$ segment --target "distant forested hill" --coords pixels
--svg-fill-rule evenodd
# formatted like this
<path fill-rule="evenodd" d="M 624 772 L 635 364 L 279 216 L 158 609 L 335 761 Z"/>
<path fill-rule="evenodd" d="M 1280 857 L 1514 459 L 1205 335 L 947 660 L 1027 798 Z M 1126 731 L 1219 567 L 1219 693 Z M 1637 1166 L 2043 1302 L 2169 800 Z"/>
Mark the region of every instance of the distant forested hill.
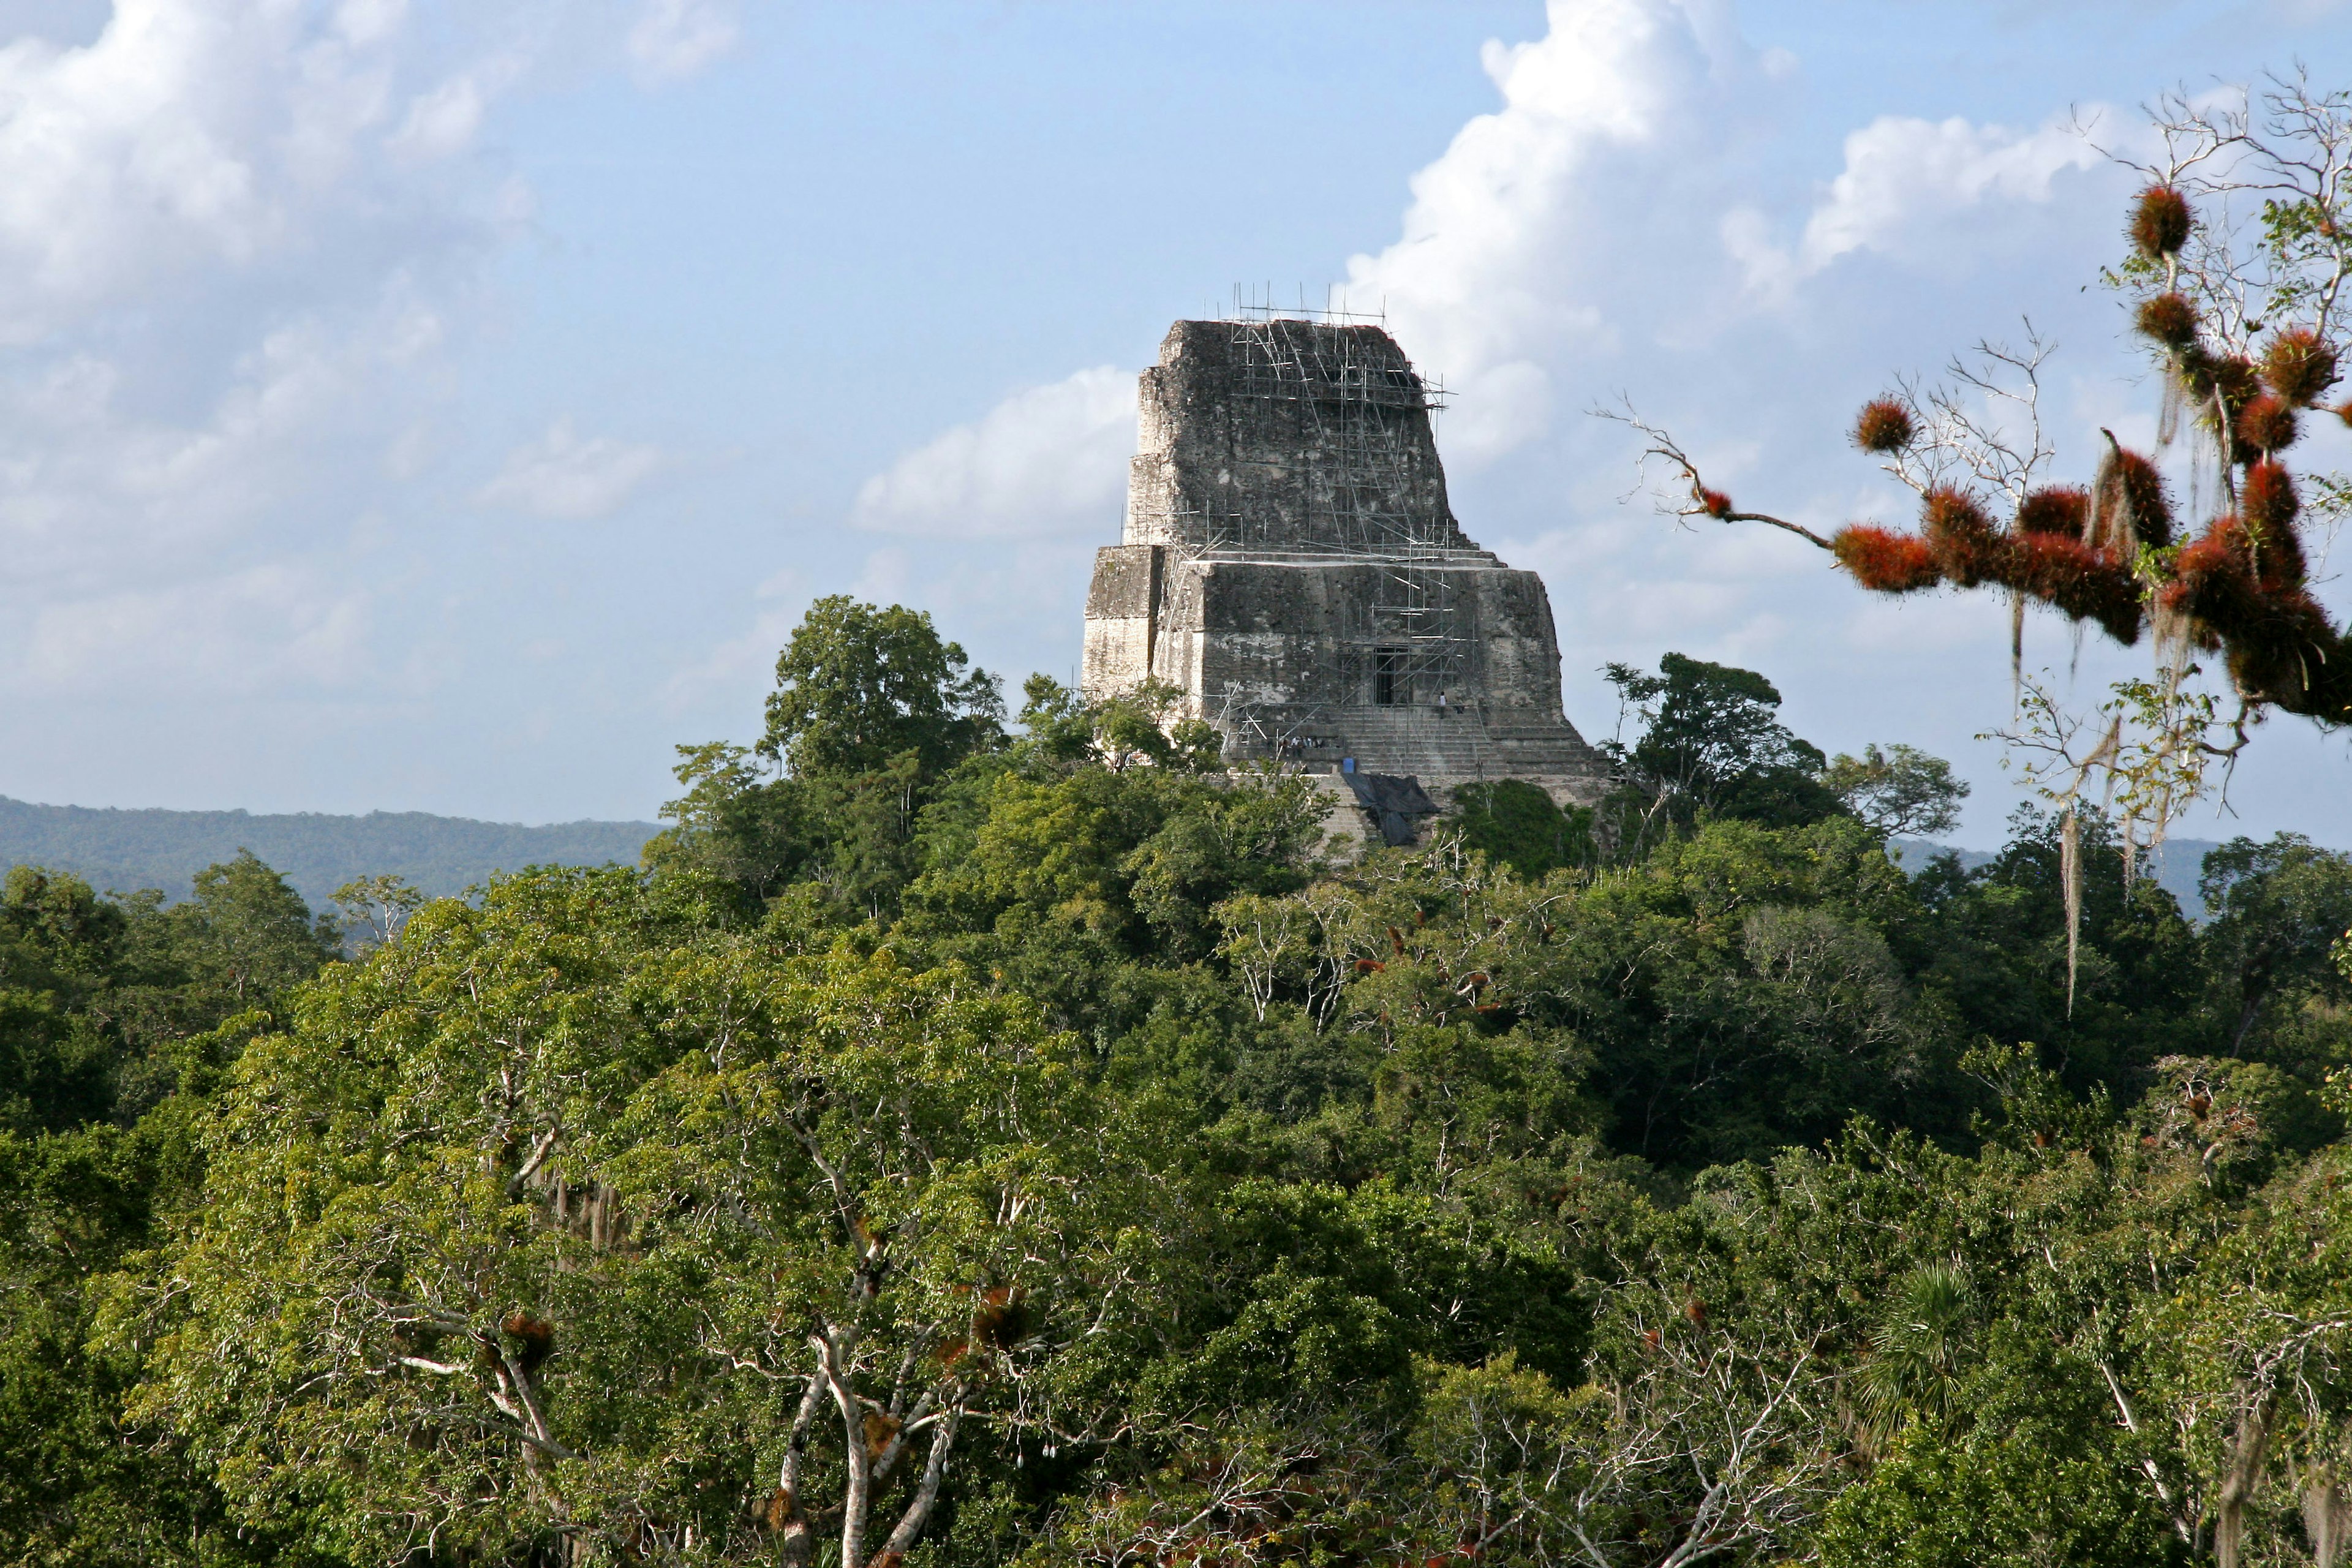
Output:
<path fill-rule="evenodd" d="M 324 909 L 336 888 L 357 877 L 386 872 L 401 875 L 432 896 L 455 894 L 497 872 L 533 865 L 634 864 L 645 841 L 660 829 L 649 823 L 585 821 L 534 826 L 410 813 L 252 815 L 244 811 L 190 812 L 158 809 L 101 809 L 28 804 L 0 796 L 0 868 L 31 863 L 81 876 L 100 891 L 158 888 L 174 900 L 186 896 L 194 872 L 248 849 L 286 877 L 314 909 Z"/>
<path fill-rule="evenodd" d="M 2144 873 L 2175 896 L 2186 919 L 2200 924 L 2208 917 L 2197 888 L 2205 855 L 2221 846 L 2218 842 L 2192 839 L 2169 839 L 2157 848 L 2144 868 Z M 1902 838 L 1890 841 L 1896 860 L 1906 870 L 1916 875 L 1932 857 L 1949 849 L 1958 855 L 1963 867 L 1970 869 L 1996 859 L 1994 853 L 1947 846 L 1919 839 Z"/>

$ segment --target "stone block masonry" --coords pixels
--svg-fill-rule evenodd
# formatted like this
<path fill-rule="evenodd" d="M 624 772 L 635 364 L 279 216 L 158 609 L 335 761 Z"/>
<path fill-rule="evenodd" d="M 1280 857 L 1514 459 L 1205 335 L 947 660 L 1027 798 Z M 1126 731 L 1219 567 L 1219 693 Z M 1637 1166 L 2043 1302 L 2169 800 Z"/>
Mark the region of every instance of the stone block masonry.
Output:
<path fill-rule="evenodd" d="M 1412 775 L 1439 798 L 1470 780 L 1516 778 L 1540 784 L 1564 804 L 1593 802 L 1608 785 L 1605 766 L 1563 715 L 1554 617 L 1539 576 L 1509 567 L 1465 536 L 1451 511 L 1430 420 L 1433 394 L 1381 327 L 1273 317 L 1268 320 L 1175 322 L 1141 384 L 1139 450 L 1133 460 L 1122 543 L 1100 549 L 1087 609 L 1082 687 L 1090 697 L 1111 695 L 1153 677 L 1181 689 L 1186 710 L 1223 731 L 1229 761 L 1277 758 L 1312 772 Z"/>

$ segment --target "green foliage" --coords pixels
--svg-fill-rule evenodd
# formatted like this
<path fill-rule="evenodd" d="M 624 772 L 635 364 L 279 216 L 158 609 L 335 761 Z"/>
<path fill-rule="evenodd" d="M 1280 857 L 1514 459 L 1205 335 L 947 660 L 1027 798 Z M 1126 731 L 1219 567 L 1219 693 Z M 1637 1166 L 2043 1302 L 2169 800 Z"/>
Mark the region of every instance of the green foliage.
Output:
<path fill-rule="evenodd" d="M 99 899 L 77 879 L 51 877 L 33 868 L 16 868 L 0 889 L 0 1127 L 26 1131 L 66 1128 L 101 1119 L 110 1108 L 116 1044 L 89 1007 L 121 963 L 129 921 L 121 907 Z"/>
<path fill-rule="evenodd" d="M 146 1406 L 193 1441 L 247 1517 L 294 1532 L 318 1551 L 375 1562 L 425 1540 L 499 1554 L 559 1531 L 606 1552 L 693 1532 L 705 1556 L 765 1559 L 771 1544 L 751 1516 L 788 1447 L 810 1453 L 768 1527 L 811 1527 L 827 1490 L 865 1522 L 861 1470 L 876 1470 L 876 1539 L 904 1509 L 925 1510 L 921 1455 L 1001 1442 L 1007 1425 L 1087 1426 L 1090 1412 L 1057 1393 L 1058 1347 L 1107 1333 L 1100 1289 L 1129 1265 L 1121 1238 L 1150 1212 L 1130 1155 L 1052 1135 L 1102 1121 L 1066 1042 L 957 972 L 910 975 L 884 954 L 779 959 L 758 937 L 713 930 L 667 892 L 617 873 L 541 874 L 498 884 L 481 909 L 428 905 L 394 942 L 304 995 L 289 1029 L 249 1045 L 210 1142 L 216 1202 L 181 1262 L 189 1291 L 157 1307 L 165 1352 Z M 812 1411 L 846 1399 L 829 1443 Z"/>
<path fill-rule="evenodd" d="M 1885 749 L 1870 744 L 1859 758 L 1841 753 L 1820 773 L 1821 783 L 1850 813 L 1878 832 L 1889 835 L 1939 835 L 1958 826 L 1959 804 L 1969 793 L 1969 784 L 1954 777 L 1949 763 L 1898 742 Z"/>
<path fill-rule="evenodd" d="M 1799 826 L 1840 810 L 1838 797 L 1819 779 L 1827 761 L 1819 749 L 1798 737 L 1775 717 L 1781 695 L 1763 675 L 1668 652 L 1654 676 L 1612 662 L 1603 672 L 1618 689 L 1623 709 L 1643 720 L 1643 732 L 1629 748 L 1613 742 L 1617 760 L 1641 792 L 1680 822 L 1704 812 L 1775 826 Z"/>
<path fill-rule="evenodd" d="M 972 670 L 961 646 L 940 639 L 928 614 L 896 606 L 880 608 L 833 595 L 814 602 L 780 656 L 760 751 L 799 775 L 861 775 L 882 770 L 910 752 L 921 774 L 934 775 L 993 741 L 1003 711 L 998 682 L 984 671 Z"/>
<path fill-rule="evenodd" d="M 277 1554 L 279 1542 L 236 1530 L 206 1471 L 161 1434 L 129 1418 L 124 1404 L 145 1373 L 146 1342 L 110 1331 L 110 1306 L 152 1279 L 161 1232 L 200 1205 L 204 1166 L 195 1136 L 201 1102 L 238 1038 L 230 1014 L 272 1002 L 326 962 L 331 938 L 278 875 L 248 856 L 199 874 L 194 899 L 166 910 L 153 895 L 127 901 L 100 898 L 78 879 L 18 867 L 0 895 L 0 1095 L 14 1131 L 0 1131 L 0 1562 L 66 1564 L 233 1563 Z"/>
<path fill-rule="evenodd" d="M 896 605 L 884 609 L 835 595 L 814 603 L 779 658 L 764 736 L 755 749 L 717 742 L 680 747 L 676 774 L 688 792 L 662 811 L 676 825 L 646 846 L 646 864 L 714 876 L 734 885 L 751 908 L 800 880 L 820 882 L 842 913 L 878 916 L 890 911 L 924 859 L 919 830 L 925 809 L 972 772 L 984 772 L 1002 740 L 1002 697 L 994 676 L 971 669 L 961 647 L 940 639 L 928 616 Z M 769 777 L 760 760 L 782 768 L 782 776 Z"/>
<path fill-rule="evenodd" d="M 1521 877 L 1537 880 L 1554 869 L 1596 865 L 1600 856 L 1593 837 L 1594 811 L 1586 807 L 1561 808 L 1540 788 L 1516 779 L 1456 785 L 1449 826 L 1460 834 L 1464 846 L 1513 868 Z"/>
<path fill-rule="evenodd" d="M 2021 806 L 2011 821 L 2011 839 L 1992 863 L 1964 875 L 1949 863 L 1925 871 L 1916 886 L 1930 918 L 1918 933 L 1926 944 L 1913 950 L 1924 983 L 1946 998 L 1969 1033 L 2006 1043 L 2038 1041 L 2064 1069 L 2067 1082 L 2078 1095 L 2102 1084 L 2136 1094 L 2149 1065 L 2161 1057 L 2215 1046 L 2206 995 L 2207 951 L 2168 892 L 2143 879 L 2126 883 L 2122 855 L 2104 820 L 2086 814 L 2083 823 L 2083 950 L 2072 1009 L 2067 1002 L 2065 913 L 2059 818 Z"/>
<path fill-rule="evenodd" d="M 1966 1439 L 1947 1439 L 1922 1426 L 1907 1432 L 1871 1473 L 1831 1504 L 1822 1531 L 1822 1562 L 1841 1568 L 1988 1568 L 2059 1563 L 2137 1568 L 2186 1558 L 2147 1494 L 2145 1477 L 2136 1472 L 2128 1435 L 2116 1433 L 2096 1386 L 2081 1379 L 2054 1380 L 2028 1356 L 1985 1371 L 1969 1392 L 1995 1397 L 2001 1422 L 1977 1420 Z M 2029 1386 L 2036 1396 L 2017 1398 Z"/>
<path fill-rule="evenodd" d="M 2352 1064 L 2352 985 L 2330 960 L 2331 948 L 2352 929 L 2352 857 L 2318 848 L 2298 835 L 2282 833 L 2263 844 L 2241 837 L 2207 854 L 2199 889 L 2213 919 L 2206 934 L 2231 1056 L 2277 1056 L 2309 1072 Z"/>
<path fill-rule="evenodd" d="M 1887 846 L 1958 799 L 1947 768 L 1897 747 L 1827 763 L 1781 726 L 1762 677 L 1683 658 L 1620 680 L 1643 718 L 1618 797 L 1589 815 L 1507 780 L 1466 786 L 1422 847 L 1324 858 L 1325 795 L 1277 770 L 1231 772 L 1163 687 L 1097 702 L 1033 678 L 1013 737 L 995 731 L 992 690 L 919 616 L 826 600 L 787 653 L 770 748 L 684 748 L 680 797 L 642 870 L 539 871 L 495 880 L 474 904 L 427 900 L 394 874 L 348 880 L 336 930 L 250 856 L 214 867 L 178 906 L 20 871 L 0 910 L 0 1563 L 398 1565 L 661 1562 L 887 1568 L 1160 1562 L 1907 1564 L 2298 1560 L 2352 1445 L 2352 1202 L 2344 1137 L 2352 951 L 2344 860 L 2291 837 L 2216 852 L 2201 931 L 2087 818 L 2079 974 L 2071 1013 L 2057 825 L 2029 810 L 1990 864 L 1903 874 Z"/>

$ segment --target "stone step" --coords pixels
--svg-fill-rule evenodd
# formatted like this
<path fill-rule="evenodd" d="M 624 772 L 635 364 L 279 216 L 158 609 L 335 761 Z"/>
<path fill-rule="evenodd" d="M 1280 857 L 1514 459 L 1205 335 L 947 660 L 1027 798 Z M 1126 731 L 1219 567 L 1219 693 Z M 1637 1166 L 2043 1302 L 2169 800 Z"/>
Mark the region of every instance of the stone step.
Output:
<path fill-rule="evenodd" d="M 1296 759 L 1310 767 L 1334 767 L 1342 756 L 1353 756 L 1361 772 L 1414 777 L 1443 800 L 1458 783 L 1512 778 L 1538 784 L 1559 798 L 1591 799 L 1606 787 L 1607 763 L 1564 722 L 1527 719 L 1515 712 L 1509 721 L 1496 722 L 1473 710 L 1456 710 L 1441 718 L 1431 709 L 1352 710 L 1322 734 L 1330 742 Z"/>

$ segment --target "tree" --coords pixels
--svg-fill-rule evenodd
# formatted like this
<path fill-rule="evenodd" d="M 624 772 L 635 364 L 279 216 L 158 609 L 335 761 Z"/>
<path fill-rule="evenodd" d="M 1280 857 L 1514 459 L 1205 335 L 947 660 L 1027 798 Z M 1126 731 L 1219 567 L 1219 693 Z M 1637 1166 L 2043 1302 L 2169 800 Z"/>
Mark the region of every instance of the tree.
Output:
<path fill-rule="evenodd" d="M 1115 1337 L 1133 1302 L 1117 1291 L 1132 1184 L 1117 1140 L 1067 1139 L 1066 1129 L 1107 1126 L 1065 1040 L 964 973 L 908 973 L 886 954 L 786 958 L 757 937 L 712 928 L 688 889 L 613 872 L 535 873 L 493 884 L 481 908 L 430 903 L 362 964 L 338 968 L 299 1001 L 290 1026 L 248 1045 L 212 1140 L 207 1196 L 158 1309 L 165 1350 L 145 1407 L 194 1442 L 248 1521 L 297 1532 L 316 1552 L 386 1561 L 425 1548 L 499 1555 L 561 1542 L 580 1552 L 693 1553 L 706 1560 L 812 1562 L 820 1533 L 835 1537 L 840 1564 L 896 1563 L 923 1533 L 955 1462 L 1026 1433 L 1084 1443 L 1094 1415 L 1062 1394 L 1056 1360 L 1087 1337 Z"/>
<path fill-rule="evenodd" d="M 767 700 L 767 727 L 758 750 L 799 775 L 860 775 L 878 771 L 904 753 L 914 752 L 923 775 L 933 776 L 997 739 L 1003 710 L 999 682 L 985 671 L 971 670 L 961 646 L 940 640 L 928 613 L 863 604 L 841 595 L 817 599 L 778 658 L 775 691 Z"/>
<path fill-rule="evenodd" d="M 167 1224 L 194 1204 L 203 1165 L 191 1129 L 234 1041 L 216 1026 L 232 1008 L 274 1005 L 325 957 L 306 909 L 267 868 L 247 857 L 200 876 L 197 899 L 165 910 L 158 894 L 102 899 L 79 879 L 17 867 L 0 895 L 0 1561 L 82 1565 L 181 1563 L 217 1565 L 272 1558 L 283 1543 L 272 1535 L 236 1536 L 206 1473 L 155 1431 L 126 1418 L 123 1401 L 144 1372 L 144 1342 L 110 1332 L 109 1303 L 139 1288 Z"/>
<path fill-rule="evenodd" d="M 0 892 L 0 1130 L 59 1130 L 102 1119 L 111 1108 L 119 1044 L 89 1005 L 117 976 L 128 928 L 121 909 L 99 898 L 79 879 L 21 866 L 11 869 Z"/>
<path fill-rule="evenodd" d="M 1949 763 L 1898 742 L 1883 750 L 1875 744 L 1867 746 L 1860 758 L 1840 753 L 1821 774 L 1821 782 L 1859 821 L 1889 837 L 1948 833 L 1958 826 L 1959 803 L 1969 794 L 1969 784 L 1953 776 Z"/>
<path fill-rule="evenodd" d="M 814 603 L 780 656 L 763 737 L 753 749 L 719 742 L 681 747 L 675 772 L 687 793 L 662 809 L 673 826 L 646 846 L 647 865 L 723 877 L 754 907 L 804 879 L 820 882 L 838 907 L 874 919 L 894 910 L 901 889 L 920 868 L 916 838 L 924 809 L 961 764 L 982 763 L 1003 742 L 1001 693 L 995 677 L 971 668 L 961 647 L 941 640 L 927 614 L 833 595 Z"/>
<path fill-rule="evenodd" d="M 1613 662 L 1603 669 L 1627 710 L 1643 720 L 1643 732 L 1629 749 L 1612 742 L 1610 749 L 1654 805 L 1683 822 L 1700 811 L 1776 826 L 1792 826 L 1821 818 L 1836 810 L 1837 801 L 1817 778 L 1827 761 L 1818 748 L 1794 735 L 1776 716 L 1781 694 L 1760 674 L 1669 652 L 1654 677 Z"/>
<path fill-rule="evenodd" d="M 337 889 L 332 898 L 344 911 L 359 941 L 366 946 L 380 946 L 393 940 L 425 900 L 423 893 L 403 878 L 390 873 L 352 879 Z"/>
<path fill-rule="evenodd" d="M 124 1417 L 123 1400 L 143 1373 L 142 1346 L 111 1332 L 106 1311 L 110 1300 L 136 1286 L 165 1221 L 194 1198 L 184 1118 L 166 1109 L 131 1130 L 102 1124 L 29 1138 L 0 1131 L 0 1561 L 89 1568 L 175 1563 L 213 1567 L 272 1559 L 282 1542 L 272 1537 L 237 1538 L 205 1473 L 180 1448 Z"/>
<path fill-rule="evenodd" d="M 192 899 L 166 909 L 159 892 L 102 898 L 79 879 L 23 866 L 11 870 L 0 896 L 0 1126 L 59 1131 L 111 1116 L 127 1123 L 173 1089 L 175 1048 L 246 1008 L 266 1005 L 329 961 L 338 939 L 331 921 L 314 920 L 298 894 L 249 852 L 197 873 Z"/>
<path fill-rule="evenodd" d="M 209 867 L 194 877 L 192 899 L 166 912 L 171 950 L 195 986 L 217 995 L 226 1013 L 243 1010 L 314 974 L 338 948 L 340 933 L 330 916 L 314 917 L 298 893 L 279 875 L 246 849 L 235 860 Z"/>
<path fill-rule="evenodd" d="M 2242 837 L 2207 853 L 2200 880 L 2200 891 L 2213 919 L 2206 938 L 2225 1008 L 2226 1055 L 2246 1057 L 2259 1025 L 2270 1015 L 2273 1035 L 2306 1000 L 2341 1007 L 2352 993 L 2330 961 L 2330 947 L 2352 930 L 2352 857 L 2319 848 L 2299 835 L 2282 833 L 2264 844 Z"/>
<path fill-rule="evenodd" d="M 1517 779 L 1455 785 L 1447 826 L 1461 836 L 1463 844 L 1512 866 L 1521 876 L 1537 879 L 1556 868 L 1595 865 L 1600 856 L 1591 833 L 1595 814 L 1590 807 L 1560 808 L 1543 789 Z"/>

